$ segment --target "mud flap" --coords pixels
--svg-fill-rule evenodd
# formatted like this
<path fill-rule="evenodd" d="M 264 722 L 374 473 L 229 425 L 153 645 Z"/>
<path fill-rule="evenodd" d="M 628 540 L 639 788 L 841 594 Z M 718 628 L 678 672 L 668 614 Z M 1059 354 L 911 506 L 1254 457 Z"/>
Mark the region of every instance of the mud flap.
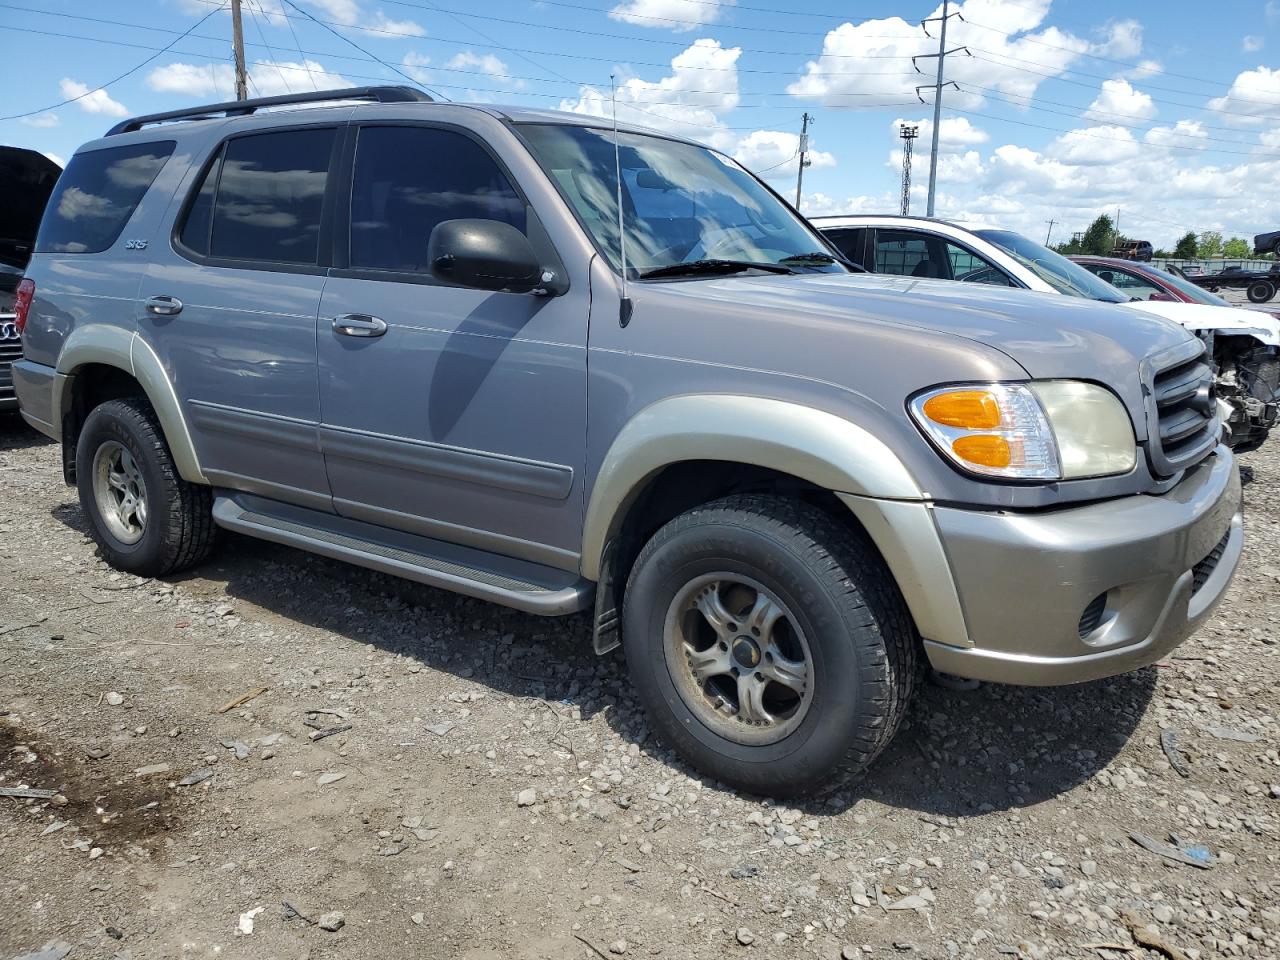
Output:
<path fill-rule="evenodd" d="M 593 621 L 593 647 L 596 654 L 603 655 L 620 646 L 620 618 L 621 592 L 618 588 L 617 581 L 619 549 L 617 540 L 611 540 L 606 546 L 602 557 L 600 578 L 597 585 Z"/>

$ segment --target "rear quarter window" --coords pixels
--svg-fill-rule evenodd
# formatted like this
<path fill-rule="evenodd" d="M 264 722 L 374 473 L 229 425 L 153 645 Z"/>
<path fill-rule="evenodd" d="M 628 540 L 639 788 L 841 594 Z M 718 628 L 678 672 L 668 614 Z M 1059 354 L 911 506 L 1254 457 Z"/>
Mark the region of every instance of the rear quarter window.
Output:
<path fill-rule="evenodd" d="M 45 212 L 35 247 L 36 253 L 96 253 L 107 249 L 115 243 L 141 200 L 176 147 L 174 140 L 134 144 L 76 154 L 60 177 Z"/>

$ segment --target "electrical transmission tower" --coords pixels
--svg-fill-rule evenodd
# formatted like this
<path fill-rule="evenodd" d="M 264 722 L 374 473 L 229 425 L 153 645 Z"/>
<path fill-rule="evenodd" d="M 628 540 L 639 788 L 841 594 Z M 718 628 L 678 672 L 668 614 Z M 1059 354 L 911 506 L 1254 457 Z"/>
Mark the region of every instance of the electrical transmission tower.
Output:
<path fill-rule="evenodd" d="M 918 135 L 919 127 L 914 125 L 902 124 L 900 128 L 900 136 L 903 141 L 902 194 L 901 201 L 901 212 L 904 217 L 909 214 L 910 206 L 911 175 L 913 144 Z"/>
<path fill-rule="evenodd" d="M 946 49 L 947 23 L 953 17 L 958 17 L 963 23 L 964 19 L 959 11 L 949 12 L 949 0 L 943 0 L 942 12 L 940 17 L 921 20 L 921 26 L 927 36 L 932 39 L 927 26 L 930 22 L 941 22 L 938 53 L 934 54 L 923 54 L 911 57 L 913 65 L 919 73 L 918 59 L 937 58 L 936 83 L 916 86 L 916 94 L 923 104 L 927 102 L 919 95 L 922 89 L 934 90 L 931 157 L 927 209 L 927 216 L 934 216 L 942 99 L 943 88 L 948 85 L 959 88 L 955 81 L 944 81 L 944 66 L 946 55 L 962 51 L 973 56 L 966 46 Z"/>

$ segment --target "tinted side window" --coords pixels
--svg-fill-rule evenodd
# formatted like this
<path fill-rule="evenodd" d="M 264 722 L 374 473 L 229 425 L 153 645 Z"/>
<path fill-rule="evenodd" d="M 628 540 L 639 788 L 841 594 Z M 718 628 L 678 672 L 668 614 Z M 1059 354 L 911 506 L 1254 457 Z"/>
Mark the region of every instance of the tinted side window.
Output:
<path fill-rule="evenodd" d="M 877 230 L 875 246 L 875 272 L 885 274 L 936 277 L 940 275 L 930 259 L 927 238 L 907 232 L 883 230 Z"/>
<path fill-rule="evenodd" d="M 846 258 L 855 263 L 859 264 L 863 263 L 863 239 L 866 231 L 861 228 L 844 228 L 825 231 L 826 236 Z"/>
<path fill-rule="evenodd" d="M 253 135 L 230 140 L 225 146 L 213 204 L 209 252 L 212 257 L 304 264 L 316 264 L 322 208 L 335 133 L 334 129 L 305 129 Z"/>
<path fill-rule="evenodd" d="M 1154 295 L 1164 293 L 1158 286 L 1141 277 L 1123 270 L 1097 264 L 1087 263 L 1084 266 L 1104 281 L 1131 297 L 1143 300 L 1150 300 Z"/>
<path fill-rule="evenodd" d="M 351 201 L 350 260 L 351 267 L 426 272 L 428 240 L 434 227 L 443 221 L 466 218 L 495 219 L 525 231 L 526 207 L 494 160 L 471 138 L 453 131 L 420 127 L 363 127 L 358 134 Z"/>
<path fill-rule="evenodd" d="M 221 149 L 217 159 L 209 167 L 187 213 L 185 222 L 180 235 L 182 244 L 194 251 L 207 256 L 209 251 L 210 235 L 214 195 L 221 166 Z"/>
<path fill-rule="evenodd" d="M 58 181 L 46 210 L 37 241 L 36 252 L 81 253 L 99 253 L 115 243 L 147 190 L 175 148 L 173 140 L 102 149 L 75 155 Z"/>
<path fill-rule="evenodd" d="M 949 277 L 957 281 L 1005 286 L 1013 286 L 1011 279 L 988 261 L 966 249 L 950 242 L 944 242 L 949 262 Z"/>

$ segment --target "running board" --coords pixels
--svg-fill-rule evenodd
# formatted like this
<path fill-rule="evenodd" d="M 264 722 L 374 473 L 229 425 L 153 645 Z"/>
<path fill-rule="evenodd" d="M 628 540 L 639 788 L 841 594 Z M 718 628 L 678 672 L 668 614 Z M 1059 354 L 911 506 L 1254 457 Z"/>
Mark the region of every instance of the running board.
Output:
<path fill-rule="evenodd" d="M 578 612 L 591 606 L 595 585 L 573 573 L 541 565 L 249 495 L 217 491 L 212 514 L 220 528 L 274 542 L 538 615 L 551 616 Z"/>

